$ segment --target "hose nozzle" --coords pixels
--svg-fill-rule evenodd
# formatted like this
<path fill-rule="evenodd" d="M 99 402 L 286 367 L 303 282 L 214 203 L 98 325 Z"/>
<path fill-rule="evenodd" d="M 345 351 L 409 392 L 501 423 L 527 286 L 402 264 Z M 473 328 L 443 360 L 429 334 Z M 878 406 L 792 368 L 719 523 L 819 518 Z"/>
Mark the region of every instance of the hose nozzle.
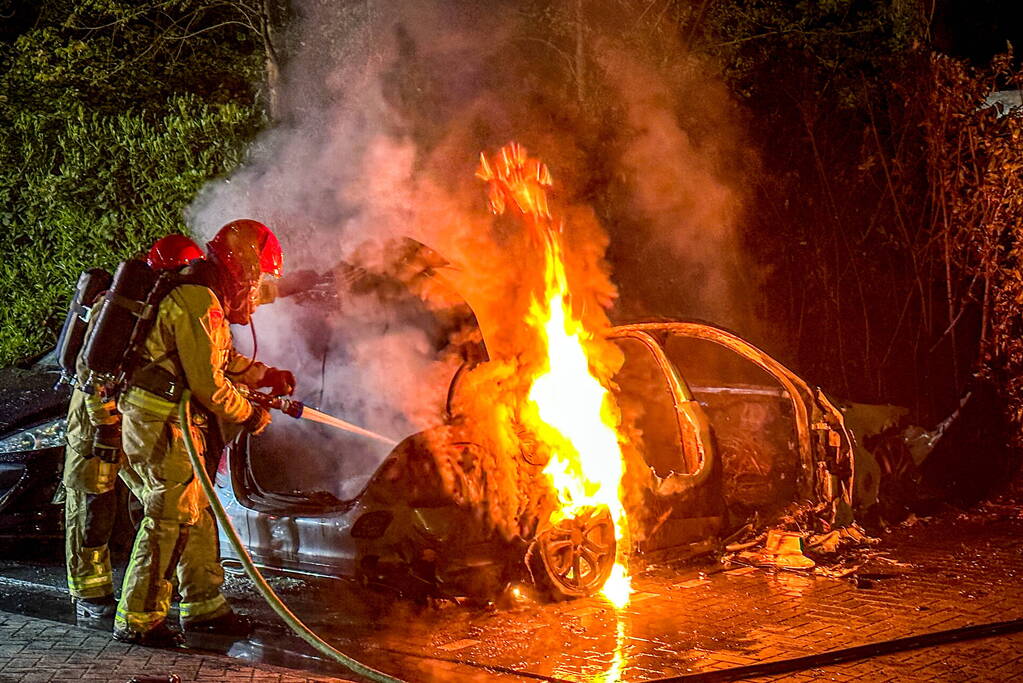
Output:
<path fill-rule="evenodd" d="M 273 396 L 257 391 L 249 390 L 244 392 L 248 399 L 267 409 L 275 409 L 291 417 L 296 419 L 301 417 L 305 407 L 301 401 L 296 400 L 283 396 Z"/>

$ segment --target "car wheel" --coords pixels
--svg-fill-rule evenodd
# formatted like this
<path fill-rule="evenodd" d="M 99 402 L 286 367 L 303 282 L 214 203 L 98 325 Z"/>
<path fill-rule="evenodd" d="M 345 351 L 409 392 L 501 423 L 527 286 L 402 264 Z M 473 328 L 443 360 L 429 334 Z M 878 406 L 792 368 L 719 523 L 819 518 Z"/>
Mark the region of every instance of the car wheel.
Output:
<path fill-rule="evenodd" d="M 607 580 L 615 564 L 616 546 L 614 523 L 607 508 L 602 506 L 598 508 L 588 508 L 573 517 L 563 519 L 538 534 L 528 553 L 530 567 L 534 580 L 539 588 L 546 591 L 552 598 L 561 600 L 592 595 L 599 591 Z"/>

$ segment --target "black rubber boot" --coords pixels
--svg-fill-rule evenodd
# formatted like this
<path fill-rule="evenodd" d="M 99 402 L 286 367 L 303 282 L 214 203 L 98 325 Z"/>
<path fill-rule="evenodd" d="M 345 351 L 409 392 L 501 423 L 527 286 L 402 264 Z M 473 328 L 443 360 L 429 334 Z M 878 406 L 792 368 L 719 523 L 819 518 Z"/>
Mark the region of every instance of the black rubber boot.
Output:
<path fill-rule="evenodd" d="M 113 638 L 123 643 L 136 644 L 147 647 L 172 649 L 184 646 L 184 639 L 181 633 L 170 628 L 164 621 L 148 631 L 136 631 L 131 629 L 114 627 Z"/>
<path fill-rule="evenodd" d="M 111 619 L 115 616 L 117 602 L 112 594 L 110 595 L 94 598 L 79 598 L 75 599 L 75 611 L 76 619 L 80 622 L 87 622 L 91 623 L 107 619 Z"/>

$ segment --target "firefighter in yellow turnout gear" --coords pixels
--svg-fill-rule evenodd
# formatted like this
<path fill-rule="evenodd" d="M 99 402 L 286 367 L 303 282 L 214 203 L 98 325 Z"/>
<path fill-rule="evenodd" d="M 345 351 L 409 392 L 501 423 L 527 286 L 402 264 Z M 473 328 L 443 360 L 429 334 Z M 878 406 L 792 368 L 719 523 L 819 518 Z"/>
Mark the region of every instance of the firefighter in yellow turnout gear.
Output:
<path fill-rule="evenodd" d="M 141 497 L 145 515 L 137 534 L 115 618 L 114 635 L 118 640 L 159 646 L 180 644 L 180 635 L 167 626 L 166 617 L 172 598 L 172 578 L 177 575 L 181 623 L 185 630 L 243 635 L 249 631 L 248 622 L 234 614 L 220 591 L 224 575 L 219 563 L 216 526 L 198 479 L 194 476 L 182 438 L 186 427 L 204 456 L 217 455 L 221 445 L 244 429 L 258 435 L 270 422 L 268 411 L 249 402 L 238 387 L 271 387 L 276 394 L 293 392 L 294 375 L 247 359 L 233 351 L 229 323 L 248 324 L 262 274 L 280 275 L 281 253 L 275 235 L 259 222 L 242 220 L 226 225 L 208 245 L 208 260 L 195 263 L 181 273 L 187 283 L 176 286 L 160 303 L 153 327 L 143 345 L 143 365 L 135 372 L 117 404 L 123 418 L 123 447 L 129 469 L 141 480 Z M 177 416 L 177 400 L 185 385 L 193 394 L 193 424 L 181 425 Z"/>

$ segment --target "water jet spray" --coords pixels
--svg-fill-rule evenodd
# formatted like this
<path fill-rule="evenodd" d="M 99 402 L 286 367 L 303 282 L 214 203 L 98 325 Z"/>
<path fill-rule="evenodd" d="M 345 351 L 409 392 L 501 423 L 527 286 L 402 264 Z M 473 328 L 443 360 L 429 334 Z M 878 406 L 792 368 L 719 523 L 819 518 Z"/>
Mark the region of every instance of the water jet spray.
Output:
<path fill-rule="evenodd" d="M 293 418 L 309 420 L 351 433 L 356 434 L 379 441 L 391 446 L 397 445 L 397 441 L 363 428 L 341 419 L 307 406 L 302 402 L 286 396 L 272 396 L 261 392 L 248 390 L 244 392 L 246 398 L 267 409 L 275 409 Z"/>

